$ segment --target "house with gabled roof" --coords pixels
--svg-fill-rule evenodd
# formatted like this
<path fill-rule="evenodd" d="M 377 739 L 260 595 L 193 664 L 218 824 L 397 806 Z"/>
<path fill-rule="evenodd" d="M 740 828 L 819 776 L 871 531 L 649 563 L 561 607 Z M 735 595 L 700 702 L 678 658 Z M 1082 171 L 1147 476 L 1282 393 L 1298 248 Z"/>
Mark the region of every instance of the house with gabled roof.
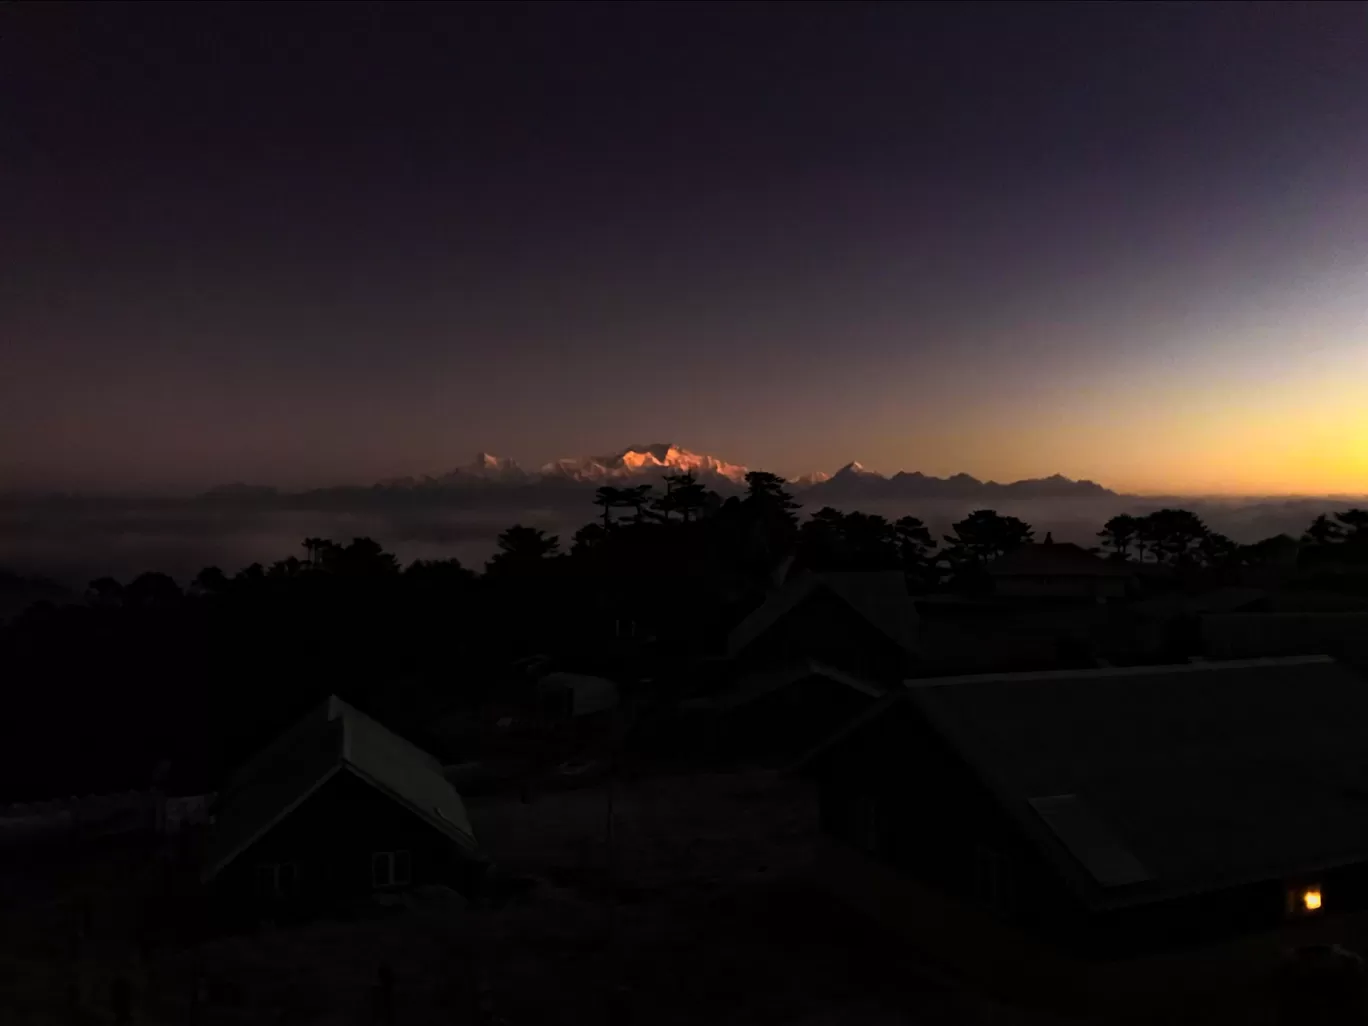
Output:
<path fill-rule="evenodd" d="M 684 701 L 679 708 L 687 716 L 704 715 L 712 725 L 705 732 L 707 747 L 714 755 L 740 757 L 781 765 L 791 761 L 830 734 L 833 724 L 845 723 L 887 693 L 889 685 L 810 659 L 797 659 L 785 665 L 745 673 L 725 691 Z"/>
<path fill-rule="evenodd" d="M 423 884 L 440 884 L 469 895 L 479 880 L 483 864 L 463 802 L 435 758 L 344 701 L 332 695 L 235 772 L 219 792 L 202 880 L 235 909 L 305 909 L 334 901 Z"/>
<path fill-rule="evenodd" d="M 742 672 L 785 666 L 806 659 L 854 672 L 868 679 L 897 681 L 909 672 L 916 661 L 918 616 L 902 572 L 806 572 L 790 576 L 728 634 L 727 653 Z"/>
<path fill-rule="evenodd" d="M 1134 566 L 1126 562 L 1105 559 L 1073 543 L 1055 542 L 1048 533 L 1044 542 L 1023 544 L 988 563 L 987 568 L 996 595 L 1007 598 L 1067 600 L 1096 602 L 1124 598 L 1135 576 Z"/>
<path fill-rule="evenodd" d="M 963 968 L 1058 999 L 1133 1004 L 1148 1021 L 1182 1021 L 1143 1003 L 1163 992 L 1189 994 L 1194 1009 L 1218 978 L 1254 1001 L 1287 948 L 1314 942 L 1361 946 L 1368 934 L 1368 797 L 1368 681 L 1327 656 L 1054 672 L 996 674 L 911 680 L 849 722 L 799 760 L 817 781 L 823 834 L 822 872 L 832 887 Z"/>

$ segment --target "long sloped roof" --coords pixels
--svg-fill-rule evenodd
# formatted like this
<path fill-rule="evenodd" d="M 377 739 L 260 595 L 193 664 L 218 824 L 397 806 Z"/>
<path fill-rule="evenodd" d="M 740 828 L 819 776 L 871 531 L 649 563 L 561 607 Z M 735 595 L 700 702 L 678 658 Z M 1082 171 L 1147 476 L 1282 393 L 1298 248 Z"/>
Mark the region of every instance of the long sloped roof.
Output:
<path fill-rule="evenodd" d="M 1122 905 L 1368 860 L 1368 748 L 1361 737 L 1368 718 L 1368 683 L 1350 669 L 1324 656 L 1042 673 L 998 674 L 908 681 L 904 696 L 956 750 L 1086 902 L 1095 907 Z M 845 731 L 845 737 L 898 703 L 890 697 Z"/>
<path fill-rule="evenodd" d="M 897 645 L 910 653 L 916 653 L 917 612 L 914 601 L 907 591 L 905 576 L 900 572 L 879 571 L 875 572 L 837 572 L 817 574 L 807 573 L 792 578 L 740 623 L 728 638 L 728 651 L 735 655 L 762 635 L 783 617 L 817 591 L 824 589 L 838 597 Z"/>
<path fill-rule="evenodd" d="M 438 760 L 333 695 L 292 727 L 235 773 L 225 788 L 223 805 L 216 813 L 216 823 L 203 879 L 211 879 L 339 772 L 350 772 L 381 791 L 466 849 L 474 851 L 476 843 L 461 797 L 445 778 Z"/>
<path fill-rule="evenodd" d="M 845 687 L 874 699 L 882 697 L 888 690 L 886 686 L 813 659 L 799 659 L 777 669 L 749 674 L 741 679 L 734 688 L 716 697 L 691 699 L 683 703 L 683 708 L 722 710 L 740 707 L 770 695 L 804 679 L 819 677 L 830 681 L 838 687 Z"/>

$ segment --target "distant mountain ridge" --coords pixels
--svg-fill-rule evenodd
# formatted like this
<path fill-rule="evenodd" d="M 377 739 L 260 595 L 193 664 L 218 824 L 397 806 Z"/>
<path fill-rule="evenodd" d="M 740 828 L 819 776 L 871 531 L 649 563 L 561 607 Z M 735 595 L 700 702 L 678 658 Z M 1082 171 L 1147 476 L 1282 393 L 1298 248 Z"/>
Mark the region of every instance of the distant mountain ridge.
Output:
<path fill-rule="evenodd" d="M 947 498 L 952 499 L 979 498 L 1090 498 L 1116 496 L 1115 492 L 1089 480 L 1075 480 L 1056 474 L 1045 478 L 1021 480 L 1007 483 L 980 480 L 962 472 L 945 479 L 914 472 L 901 471 L 890 477 L 866 469 L 857 463 L 849 463 L 827 479 L 815 481 L 803 491 L 811 503 L 820 500 Z"/>
<path fill-rule="evenodd" d="M 669 443 L 656 443 L 651 445 L 631 446 L 612 455 L 557 459 L 544 464 L 536 471 L 526 470 L 513 460 L 482 452 L 471 462 L 439 476 L 408 477 L 389 479 L 377 483 L 376 488 L 393 489 L 474 486 L 497 484 L 528 485 L 540 483 L 598 484 L 631 480 L 657 480 L 666 473 L 692 472 L 703 482 L 742 485 L 747 468 L 706 455 L 698 454 Z"/>
<path fill-rule="evenodd" d="M 692 472 L 706 486 L 733 493 L 743 487 L 747 467 L 668 443 L 630 446 L 607 456 L 556 459 L 531 472 L 511 460 L 480 452 L 472 462 L 441 475 L 390 479 L 377 483 L 369 491 L 399 492 L 422 491 L 455 492 L 496 490 L 502 487 L 567 487 L 624 483 L 658 483 L 666 473 Z M 1017 498 L 1079 498 L 1112 496 L 1116 493 L 1092 481 L 1071 479 L 1060 475 L 1005 483 L 982 481 L 963 472 L 944 479 L 905 470 L 889 477 L 852 462 L 831 474 L 817 472 L 792 479 L 788 486 L 808 504 L 866 499 L 939 498 L 964 499 Z"/>
<path fill-rule="evenodd" d="M 633 446 L 611 456 L 556 460 L 542 466 L 540 473 L 544 476 L 562 476 L 574 481 L 599 482 L 647 476 L 659 477 L 665 473 L 692 472 L 701 479 L 722 479 L 733 484 L 742 484 L 748 468 L 707 455 L 698 454 L 669 443 L 656 443 L 645 446 Z"/>

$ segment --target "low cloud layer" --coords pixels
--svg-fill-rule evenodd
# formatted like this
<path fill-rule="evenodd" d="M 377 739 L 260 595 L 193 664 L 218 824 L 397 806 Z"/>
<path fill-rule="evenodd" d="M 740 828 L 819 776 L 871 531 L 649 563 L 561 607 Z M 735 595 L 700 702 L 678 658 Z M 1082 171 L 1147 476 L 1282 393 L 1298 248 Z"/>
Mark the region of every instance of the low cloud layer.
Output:
<path fill-rule="evenodd" d="M 0 508 L 0 567 L 27 574 L 42 574 L 79 589 L 93 577 L 107 574 L 123 580 L 150 569 L 166 573 L 185 583 L 204 566 L 215 565 L 230 573 L 253 562 L 267 563 L 303 552 L 300 542 L 308 535 L 345 541 L 357 536 L 374 537 L 406 562 L 421 558 L 457 558 L 469 566 L 480 568 L 494 549 L 497 533 L 513 523 L 529 524 L 559 535 L 566 549 L 575 530 L 597 514 L 587 495 L 564 496 L 562 502 L 531 507 L 490 503 L 449 508 L 427 502 L 408 508 L 401 506 L 312 509 L 189 502 L 12 500 Z M 1353 506 L 1352 501 L 1328 498 L 1249 502 L 1174 499 L 1161 501 L 1106 497 L 1086 500 L 1027 500 L 996 504 L 999 511 L 1033 523 L 1040 538 L 1049 530 L 1057 540 L 1096 544 L 1096 532 L 1109 517 L 1121 512 L 1142 513 L 1162 505 L 1182 505 L 1199 513 L 1211 528 L 1246 543 L 1283 532 L 1298 536 L 1317 513 Z M 924 519 L 938 535 L 977 505 L 969 501 L 926 500 L 911 508 L 905 503 L 861 502 L 858 508 L 892 518 L 910 513 Z M 804 515 L 817 507 L 809 501 Z"/>

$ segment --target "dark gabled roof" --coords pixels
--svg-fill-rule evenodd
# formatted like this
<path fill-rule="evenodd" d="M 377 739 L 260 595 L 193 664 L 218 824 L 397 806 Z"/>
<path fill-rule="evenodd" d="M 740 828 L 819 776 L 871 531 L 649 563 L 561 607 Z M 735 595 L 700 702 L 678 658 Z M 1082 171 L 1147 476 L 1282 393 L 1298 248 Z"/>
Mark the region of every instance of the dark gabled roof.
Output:
<path fill-rule="evenodd" d="M 689 709 L 727 710 L 743 706 L 772 694 L 800 681 L 816 677 L 830 681 L 837 687 L 844 687 L 873 699 L 881 698 L 889 689 L 885 686 L 852 673 L 812 659 L 796 660 L 780 669 L 748 674 L 737 682 L 736 686 L 719 695 L 685 701 L 682 706 Z"/>
<path fill-rule="evenodd" d="M 734 629 L 728 639 L 728 654 L 736 655 L 809 597 L 822 589 L 838 597 L 897 645 L 915 655 L 917 615 L 915 604 L 907 591 L 906 578 L 902 572 L 838 572 L 817 574 L 807 573 L 792 577 Z"/>
<path fill-rule="evenodd" d="M 353 707 L 333 696 L 317 707 L 236 772 L 225 787 L 223 804 L 215 813 L 216 822 L 202 879 L 209 881 L 339 772 L 351 773 L 406 808 L 467 850 L 475 850 L 475 839 L 460 796 L 444 776 L 439 761 Z"/>
<path fill-rule="evenodd" d="M 1049 542 L 1024 544 L 989 563 L 987 569 L 990 574 L 997 576 L 1030 576 L 1047 575 L 1113 577 L 1129 577 L 1134 575 L 1134 569 L 1128 563 L 1104 559 L 1072 543 Z"/>
<path fill-rule="evenodd" d="M 901 700 L 911 703 L 984 782 L 1087 904 L 1100 909 L 1368 860 L 1368 747 L 1363 744 L 1363 724 L 1368 721 L 1368 684 L 1352 670 L 1324 656 L 1045 673 L 996 674 L 908 681 L 902 699 L 891 696 L 842 731 L 845 738 Z M 1110 885 L 1088 867 L 1111 866 Z"/>

